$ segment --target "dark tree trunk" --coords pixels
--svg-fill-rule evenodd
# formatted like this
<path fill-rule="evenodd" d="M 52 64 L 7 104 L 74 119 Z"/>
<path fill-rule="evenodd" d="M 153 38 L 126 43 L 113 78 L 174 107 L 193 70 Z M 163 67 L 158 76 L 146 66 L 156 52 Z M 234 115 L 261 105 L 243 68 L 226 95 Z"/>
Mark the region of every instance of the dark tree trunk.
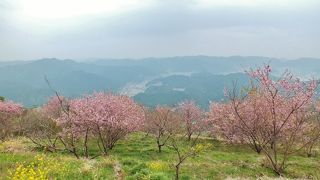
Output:
<path fill-rule="evenodd" d="M 190 141 L 191 139 L 192 134 L 190 133 L 188 133 L 188 139 L 186 140 Z"/>
<path fill-rule="evenodd" d="M 180 165 L 176 165 L 175 167 L 176 169 L 175 180 L 179 180 L 179 175 Z"/>
<path fill-rule="evenodd" d="M 161 153 L 162 151 L 162 146 L 160 145 L 158 145 L 158 152 Z"/>
<path fill-rule="evenodd" d="M 261 146 L 255 143 L 254 146 L 255 151 L 259 154 L 261 153 L 262 149 L 263 148 L 259 147 Z"/>
<path fill-rule="evenodd" d="M 307 157 L 311 157 L 312 155 L 313 144 L 314 145 L 313 143 L 311 144 L 307 147 Z"/>
<path fill-rule="evenodd" d="M 85 157 L 88 158 L 89 157 L 88 148 L 88 130 L 89 132 L 88 128 L 86 131 L 84 144 L 85 152 Z"/>
<path fill-rule="evenodd" d="M 160 144 L 160 140 L 158 139 L 157 138 L 158 151 L 160 154 L 162 151 L 162 146 L 165 144 Z"/>

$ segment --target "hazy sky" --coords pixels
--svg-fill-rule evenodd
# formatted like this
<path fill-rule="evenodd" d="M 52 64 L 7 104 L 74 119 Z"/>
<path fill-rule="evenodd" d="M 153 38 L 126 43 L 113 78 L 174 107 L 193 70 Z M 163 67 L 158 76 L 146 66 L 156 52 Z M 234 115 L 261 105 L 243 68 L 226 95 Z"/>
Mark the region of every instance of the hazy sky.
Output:
<path fill-rule="evenodd" d="M 112 57 L 117 58 L 134 57 L 132 58 L 190 55 L 211 55 L 215 56 L 254 55 L 291 58 L 304 57 L 320 57 L 320 0 L 0 0 L 0 61 L 15 60 L 36 59 L 46 57 L 69 58 L 78 59 Z"/>

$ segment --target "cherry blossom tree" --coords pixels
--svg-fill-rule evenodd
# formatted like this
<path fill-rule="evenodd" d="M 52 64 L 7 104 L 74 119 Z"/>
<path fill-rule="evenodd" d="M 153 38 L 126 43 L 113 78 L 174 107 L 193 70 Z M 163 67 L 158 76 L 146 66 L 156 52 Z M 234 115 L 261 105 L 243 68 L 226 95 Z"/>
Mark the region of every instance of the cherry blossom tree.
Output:
<path fill-rule="evenodd" d="M 212 132 L 214 134 L 222 137 L 233 143 L 243 143 L 247 144 L 254 150 L 258 153 L 260 153 L 262 149 L 261 146 L 269 141 L 267 136 L 258 136 L 267 133 L 263 127 L 265 122 L 263 117 L 262 117 L 265 103 L 258 96 L 257 92 L 253 89 L 245 95 L 245 99 L 237 100 L 234 99 L 228 103 L 212 103 L 210 106 L 210 112 L 208 113 L 208 117 L 213 127 Z M 242 110 L 233 114 L 235 102 L 236 104 L 237 102 L 236 109 L 240 109 Z"/>
<path fill-rule="evenodd" d="M 47 104 L 43 106 L 43 111 L 46 115 L 48 117 L 52 119 L 56 122 L 58 127 L 61 127 L 61 132 L 59 132 L 58 136 L 61 142 L 64 146 L 64 149 L 72 153 L 78 158 L 79 158 L 79 152 L 78 147 L 76 143 L 81 140 L 81 138 L 76 129 L 82 127 L 76 127 L 74 122 L 75 120 L 75 116 L 77 115 L 74 110 L 70 108 L 70 104 L 71 104 L 73 100 L 66 99 L 63 97 L 59 95 L 57 91 L 54 91 L 56 95 L 56 96 L 50 99 Z"/>
<path fill-rule="evenodd" d="M 197 143 L 204 124 L 202 117 L 202 112 L 200 108 L 193 102 L 186 101 L 181 103 L 175 108 L 164 106 L 158 106 L 152 110 L 146 110 L 146 117 L 145 130 L 149 133 L 154 135 L 158 148 L 159 154 L 162 150 L 162 147 L 165 146 L 172 149 L 177 155 L 177 160 L 174 164 L 175 172 L 175 179 L 179 179 L 181 165 L 190 157 L 193 157 L 200 152 L 200 146 L 197 146 Z M 191 139 L 191 135 L 197 132 L 197 136 Z"/>
<path fill-rule="evenodd" d="M 175 109 L 170 107 L 164 106 L 158 106 L 153 110 L 146 111 L 146 117 L 145 128 L 147 132 L 151 134 L 155 137 L 158 148 L 159 153 L 161 153 L 163 145 L 164 146 L 165 146 L 169 139 L 175 132 L 177 129 L 178 125 L 181 121 L 180 122 L 180 117 L 176 111 L 175 113 Z"/>
<path fill-rule="evenodd" d="M 83 139 L 83 145 L 86 158 L 88 155 L 88 141 L 91 135 L 98 139 L 98 145 L 106 156 L 109 149 L 112 149 L 117 141 L 129 133 L 138 130 L 143 126 L 144 120 L 144 114 L 143 109 L 130 98 L 126 96 L 124 96 L 102 93 L 94 93 L 94 94 L 85 96 L 82 98 L 70 100 L 68 102 L 68 113 L 63 113 L 58 120 L 59 125 L 63 128 L 63 133 L 64 137 L 75 137 L 76 140 Z"/>
<path fill-rule="evenodd" d="M 297 78 L 294 78 L 292 74 L 287 71 L 277 80 L 271 77 L 271 69 L 269 65 L 265 65 L 264 68 L 253 69 L 247 72 L 252 79 L 252 87 L 247 90 L 240 92 L 238 96 L 235 88 L 231 91 L 227 91 L 230 102 L 222 106 L 224 110 L 215 110 L 216 105 L 211 105 L 211 116 L 215 121 L 222 134 L 226 134 L 235 139 L 257 145 L 266 156 L 270 163 L 272 168 L 277 174 L 281 175 L 285 169 L 288 158 L 292 153 L 306 145 L 309 142 L 299 143 L 301 136 L 308 128 L 308 122 L 311 116 L 309 112 L 313 96 L 317 86 L 317 83 L 314 79 L 306 83 L 301 81 Z M 215 118 L 215 111 L 221 111 L 222 114 Z"/>
<path fill-rule="evenodd" d="M 320 137 L 320 104 L 318 103 L 314 105 L 312 109 L 308 112 L 311 117 L 307 123 L 305 129 L 306 127 L 305 131 L 302 132 L 300 140 L 301 142 L 299 143 L 303 144 L 306 143 L 305 150 L 307 154 L 308 158 L 312 156 L 314 147 L 319 143 Z"/>
<path fill-rule="evenodd" d="M 229 103 L 216 103 L 212 102 L 209 108 L 209 112 L 207 112 L 207 120 L 211 127 L 210 130 L 210 134 L 219 138 L 225 139 L 232 143 L 242 143 L 241 133 L 241 129 L 238 129 L 237 126 L 238 121 L 235 118 L 234 114 L 230 113 L 231 109 L 231 107 Z"/>
<path fill-rule="evenodd" d="M 258 115 L 262 116 L 264 121 L 262 128 L 266 129 L 265 133 L 262 135 L 267 137 L 268 141 L 262 146 L 264 154 L 267 156 L 274 170 L 278 174 L 282 174 L 286 165 L 287 159 L 294 151 L 303 147 L 307 142 L 300 144 L 299 141 L 301 134 L 308 130 L 308 122 L 311 117 L 309 112 L 313 96 L 317 87 L 317 81 L 311 80 L 307 83 L 303 82 L 298 78 L 294 78 L 292 74 L 287 71 L 283 74 L 281 78 L 277 80 L 273 80 L 270 75 L 271 69 L 269 65 L 267 65 L 262 69 L 252 70 L 247 73 L 258 83 L 257 92 L 257 98 L 262 99 L 264 103 Z M 235 104 L 233 109 L 237 112 Z M 279 155 L 282 155 L 281 159 Z"/>
<path fill-rule="evenodd" d="M 12 118 L 13 118 L 19 115 L 23 112 L 23 107 L 21 104 L 15 103 L 12 101 L 2 101 L 1 99 L 0 104 L 0 138 L 3 142 L 5 140 L 12 131 L 14 127 L 13 128 Z"/>
<path fill-rule="evenodd" d="M 203 117 L 203 113 L 201 109 L 196 104 L 194 101 L 184 101 L 178 105 L 178 111 L 181 115 L 183 120 L 184 126 L 185 124 L 186 133 L 188 141 L 190 141 L 193 134 L 196 133 L 201 133 L 202 130 L 204 125 Z"/>

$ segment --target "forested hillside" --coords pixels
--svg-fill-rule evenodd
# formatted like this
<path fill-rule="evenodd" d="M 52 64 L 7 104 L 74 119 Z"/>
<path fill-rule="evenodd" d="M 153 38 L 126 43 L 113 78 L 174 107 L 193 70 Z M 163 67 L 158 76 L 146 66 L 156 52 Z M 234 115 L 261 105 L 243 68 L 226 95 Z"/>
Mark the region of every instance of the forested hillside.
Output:
<path fill-rule="evenodd" d="M 0 94 L 11 99 L 22 103 L 27 106 L 39 106 L 46 102 L 53 93 L 45 82 L 45 76 L 49 80 L 53 87 L 65 96 L 77 97 L 95 91 L 112 91 L 117 93 L 126 94 L 135 98 L 138 102 L 152 106 L 156 104 L 164 104 L 173 105 L 184 99 L 194 100 L 203 107 L 207 107 L 209 103 L 208 99 L 219 100 L 223 99 L 223 86 L 230 87 L 233 81 L 238 81 L 239 86 L 243 85 L 248 82 L 244 75 L 233 73 L 243 73 L 251 67 L 255 67 L 265 64 L 271 64 L 274 68 L 274 76 L 280 76 L 285 69 L 289 69 L 303 79 L 312 77 L 316 78 L 320 76 L 320 60 L 308 58 L 293 60 L 285 60 L 262 57 L 243 57 L 239 56 L 227 57 L 191 56 L 189 57 L 153 58 L 139 59 L 106 59 L 100 60 L 94 59 L 84 62 L 70 60 L 46 59 L 32 61 L 0 62 Z"/>

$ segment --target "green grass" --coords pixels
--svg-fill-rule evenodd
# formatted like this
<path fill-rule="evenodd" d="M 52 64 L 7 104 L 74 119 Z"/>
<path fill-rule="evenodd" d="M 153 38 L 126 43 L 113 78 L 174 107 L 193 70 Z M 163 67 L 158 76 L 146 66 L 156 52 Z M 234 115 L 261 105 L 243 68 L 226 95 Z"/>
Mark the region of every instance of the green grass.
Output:
<path fill-rule="evenodd" d="M 115 179 L 115 165 L 119 166 L 121 176 L 125 179 L 144 179 L 165 180 L 174 178 L 174 169 L 173 165 L 177 158 L 173 150 L 165 146 L 162 153 L 158 153 L 156 144 L 154 139 L 141 133 L 135 133 L 118 142 L 114 148 L 107 157 L 99 157 L 93 160 L 81 159 L 77 159 L 70 154 L 62 153 L 45 153 L 34 149 L 32 144 L 24 138 L 18 138 L 4 143 L 0 143 L 0 176 L 4 179 L 10 179 L 10 172 L 14 172 L 17 166 L 21 164 L 25 166 L 32 163 L 39 156 L 43 156 L 46 162 L 50 162 L 51 169 L 48 174 L 49 177 L 59 179 Z M 199 143 L 212 143 L 213 146 L 195 157 L 190 158 L 185 161 L 181 168 L 181 179 L 218 179 L 233 178 L 256 179 L 260 177 L 265 177 L 275 178 L 277 177 L 270 168 L 266 166 L 267 162 L 263 155 L 259 155 L 244 145 L 231 145 L 209 139 L 201 139 Z M 288 163 L 289 165 L 285 173 L 286 178 L 320 179 L 320 156 L 307 158 L 301 153 L 290 158 Z M 92 150 L 92 154 L 97 150 Z"/>

